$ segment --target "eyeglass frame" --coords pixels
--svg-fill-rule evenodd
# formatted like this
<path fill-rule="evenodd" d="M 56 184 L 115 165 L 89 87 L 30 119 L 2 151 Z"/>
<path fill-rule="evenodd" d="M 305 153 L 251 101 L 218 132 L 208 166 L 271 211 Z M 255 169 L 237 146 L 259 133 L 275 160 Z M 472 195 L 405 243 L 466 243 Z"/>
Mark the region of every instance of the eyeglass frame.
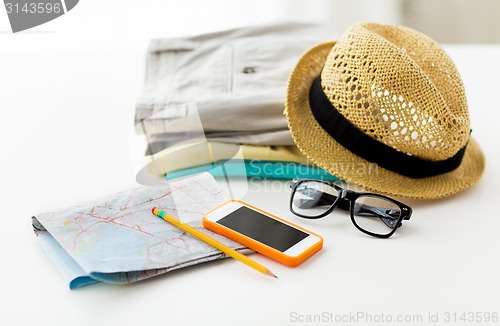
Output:
<path fill-rule="evenodd" d="M 358 192 L 341 187 L 335 182 L 318 179 L 298 178 L 294 178 L 290 184 L 291 189 L 290 203 L 289 208 L 292 213 L 300 217 L 310 219 L 317 219 L 322 218 L 330 214 L 337 206 L 343 210 L 349 210 L 351 221 L 358 230 L 368 235 L 380 238 L 388 238 L 394 234 L 398 228 L 402 226 L 402 220 L 409 220 L 412 214 L 412 209 L 407 205 L 389 197 L 375 193 L 363 192 Z M 357 199 L 362 196 L 366 196 L 384 199 L 393 203 L 400 208 L 400 214 L 395 227 L 393 227 L 391 232 L 387 234 L 379 234 L 371 232 L 360 227 L 356 222 L 354 215 L 354 205 Z M 325 212 L 316 216 L 308 216 L 296 212 L 293 208 L 293 199 L 297 188 L 302 182 L 309 182 L 311 181 L 326 184 L 339 191 L 339 194 L 335 200 Z"/>

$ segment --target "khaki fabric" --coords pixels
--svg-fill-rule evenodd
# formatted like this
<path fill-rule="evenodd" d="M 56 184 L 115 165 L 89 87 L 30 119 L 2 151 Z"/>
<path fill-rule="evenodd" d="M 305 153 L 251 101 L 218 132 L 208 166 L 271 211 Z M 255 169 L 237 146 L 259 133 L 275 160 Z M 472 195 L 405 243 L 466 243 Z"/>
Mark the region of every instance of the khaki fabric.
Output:
<path fill-rule="evenodd" d="M 136 104 L 135 122 L 139 133 L 144 132 L 140 125 L 142 120 L 168 109 L 189 102 L 195 101 L 207 140 L 212 141 L 267 145 L 294 145 L 288 129 L 286 119 L 283 115 L 288 77 L 297 61 L 304 52 L 314 44 L 332 39 L 336 35 L 326 28 L 316 25 L 297 23 L 282 23 L 271 25 L 249 27 L 183 38 L 157 39 L 151 41 L 147 57 L 146 79 L 143 92 Z M 187 123 L 170 126 L 164 120 L 156 119 L 154 127 L 148 126 L 148 134 L 152 150 L 156 152 L 177 143 L 177 135 L 191 128 Z"/>

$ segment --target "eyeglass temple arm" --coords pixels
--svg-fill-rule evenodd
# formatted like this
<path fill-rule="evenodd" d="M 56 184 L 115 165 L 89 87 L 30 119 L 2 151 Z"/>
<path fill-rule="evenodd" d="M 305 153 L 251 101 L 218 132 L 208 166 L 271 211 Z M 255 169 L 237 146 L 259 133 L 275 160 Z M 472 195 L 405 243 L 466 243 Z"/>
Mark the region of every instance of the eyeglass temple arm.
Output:
<path fill-rule="evenodd" d="M 394 210 L 374 207 L 367 205 L 359 204 L 355 204 L 356 208 L 356 215 L 366 217 L 377 217 L 385 224 L 390 228 L 396 227 L 395 223 L 398 219 L 400 215 L 400 212 Z M 399 228 L 402 224 L 400 222 L 398 226 Z"/>

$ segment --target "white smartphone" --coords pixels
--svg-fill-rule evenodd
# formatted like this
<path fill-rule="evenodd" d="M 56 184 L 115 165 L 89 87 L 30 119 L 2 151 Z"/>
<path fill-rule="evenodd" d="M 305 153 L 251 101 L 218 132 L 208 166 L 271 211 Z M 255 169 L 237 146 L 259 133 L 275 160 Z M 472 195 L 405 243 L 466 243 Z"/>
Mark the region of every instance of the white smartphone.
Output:
<path fill-rule="evenodd" d="M 208 229 L 227 237 L 277 261 L 289 266 L 297 266 L 322 248 L 323 239 L 318 235 L 255 207 L 241 201 L 229 201 L 207 213 L 203 218 L 203 226 Z"/>

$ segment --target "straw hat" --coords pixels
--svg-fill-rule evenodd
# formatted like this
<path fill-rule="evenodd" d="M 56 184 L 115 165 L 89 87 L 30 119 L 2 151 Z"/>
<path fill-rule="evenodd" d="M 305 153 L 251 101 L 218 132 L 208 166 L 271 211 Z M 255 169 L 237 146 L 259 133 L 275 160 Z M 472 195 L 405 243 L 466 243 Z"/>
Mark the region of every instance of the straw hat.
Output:
<path fill-rule="evenodd" d="M 294 141 L 300 150 L 317 165 L 344 180 L 374 192 L 411 198 L 437 198 L 453 194 L 474 184 L 482 175 L 485 165 L 484 156 L 478 145 L 470 136 L 470 124 L 464 88 L 456 67 L 448 56 L 436 42 L 417 31 L 401 26 L 370 23 L 362 23 L 350 27 L 338 41 L 315 46 L 302 56 L 293 71 L 289 80 L 285 112 Z"/>

